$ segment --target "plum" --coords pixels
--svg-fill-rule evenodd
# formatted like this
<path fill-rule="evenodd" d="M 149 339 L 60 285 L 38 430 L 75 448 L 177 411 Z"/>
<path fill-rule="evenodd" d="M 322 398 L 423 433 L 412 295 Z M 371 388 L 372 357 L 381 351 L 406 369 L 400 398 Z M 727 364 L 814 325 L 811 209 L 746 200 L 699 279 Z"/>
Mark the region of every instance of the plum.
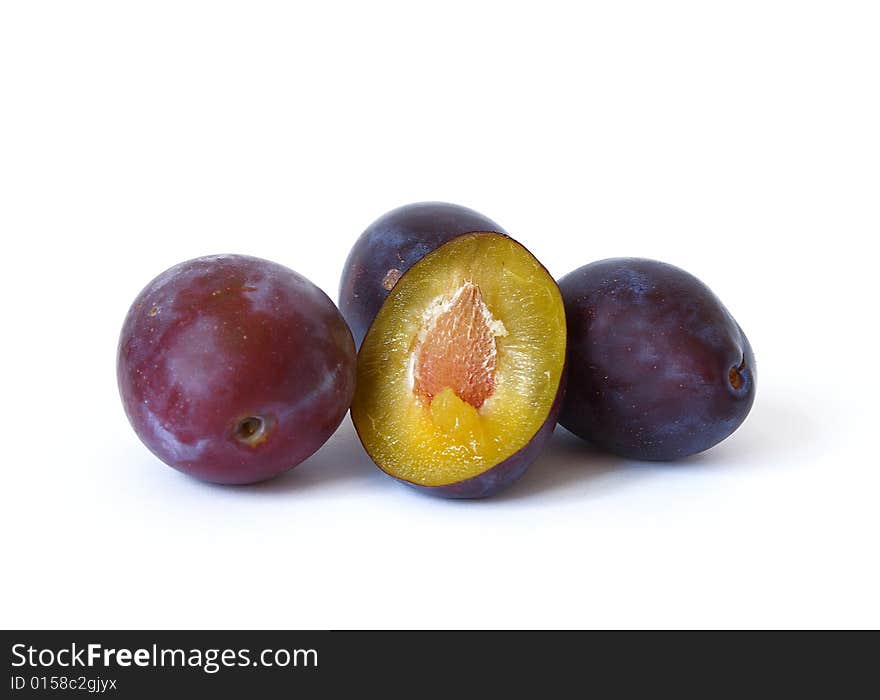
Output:
<path fill-rule="evenodd" d="M 551 435 L 561 406 L 566 342 L 565 314 L 562 298 L 554 279 L 528 251 L 505 234 L 484 232 L 458 236 L 427 254 L 403 274 L 380 309 L 363 342 L 358 356 L 356 393 L 352 405 L 352 419 L 364 447 L 378 467 L 400 481 L 435 495 L 457 498 L 474 498 L 492 495 L 522 476 Z"/>
<path fill-rule="evenodd" d="M 472 232 L 504 232 L 494 221 L 473 210 L 458 205 L 440 202 L 423 202 L 403 206 L 386 213 L 370 225 L 357 240 L 350 252 L 344 267 L 340 283 L 339 304 L 342 314 L 348 323 L 359 348 L 366 332 L 392 288 L 404 272 L 417 261 L 442 244 L 461 234 Z"/>
<path fill-rule="evenodd" d="M 350 331 L 332 301 L 317 286 L 295 272 L 271 261 L 240 255 L 216 255 L 190 260 L 171 268 L 152 280 L 135 299 L 124 322 L 118 346 L 117 379 L 126 414 L 140 439 L 162 462 L 202 480 L 228 484 L 244 484 L 268 479 L 300 463 L 318 449 L 337 428 L 348 409 L 354 392 L 356 353 Z"/>
<path fill-rule="evenodd" d="M 599 447 L 624 457 L 645 460 L 668 460 L 688 456 L 710 448 L 732 434 L 744 420 L 754 401 L 756 378 L 755 359 L 747 337 L 726 308 L 705 284 L 684 270 L 652 259 L 619 258 L 590 263 L 563 277 L 559 282 L 568 321 L 568 372 L 566 393 L 559 424 Z"/>

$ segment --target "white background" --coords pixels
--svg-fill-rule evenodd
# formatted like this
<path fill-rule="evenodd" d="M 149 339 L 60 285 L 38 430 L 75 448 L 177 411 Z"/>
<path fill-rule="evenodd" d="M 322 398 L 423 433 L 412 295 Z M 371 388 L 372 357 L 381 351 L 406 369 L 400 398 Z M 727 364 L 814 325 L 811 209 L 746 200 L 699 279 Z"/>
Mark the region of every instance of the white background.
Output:
<path fill-rule="evenodd" d="M 880 10 L 871 2 L 608 3 L 512 2 L 206 3 L 5 2 L 0 11 L 0 235 L 2 239 L 2 479 L 0 621 L 4 627 L 307 627 L 880 626 L 877 277 L 876 242 L 880 226 Z M 117 336 L 127 307 L 147 280 L 176 262 L 206 253 L 241 252 L 273 259 L 305 274 L 335 298 L 341 266 L 354 239 L 375 217 L 400 204 L 428 199 L 454 201 L 483 211 L 521 240 L 558 276 L 594 259 L 622 255 L 655 257 L 690 269 L 717 292 L 750 336 L 760 366 L 756 405 L 742 429 L 715 450 L 677 464 L 638 464 L 594 453 L 562 429 L 524 479 L 500 497 L 484 502 L 449 502 L 422 497 L 384 476 L 365 457 L 348 420 L 317 455 L 278 480 L 248 489 L 204 485 L 163 466 L 140 444 L 124 417 L 114 380 Z"/>

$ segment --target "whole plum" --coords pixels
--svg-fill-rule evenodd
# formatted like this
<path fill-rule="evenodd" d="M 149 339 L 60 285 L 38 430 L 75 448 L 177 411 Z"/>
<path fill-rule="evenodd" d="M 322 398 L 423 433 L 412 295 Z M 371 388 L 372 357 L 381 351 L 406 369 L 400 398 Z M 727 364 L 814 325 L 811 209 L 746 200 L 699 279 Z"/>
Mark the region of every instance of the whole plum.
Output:
<path fill-rule="evenodd" d="M 138 436 L 159 459 L 179 470 L 208 481 L 233 485 L 268 479 L 302 462 L 330 437 L 348 410 L 354 391 L 356 356 L 351 333 L 331 300 L 319 288 L 295 272 L 274 262 L 240 255 L 219 255 L 194 259 L 171 268 L 151 281 L 134 301 L 124 322 L 118 346 L 117 377 L 125 411 Z"/>
<path fill-rule="evenodd" d="M 755 396 L 756 375 L 754 355 L 746 335 L 718 298 L 698 278 L 672 265 L 647 259 L 617 258 L 586 265 L 560 279 L 568 326 L 568 382 L 559 424 L 601 448 L 625 457 L 646 460 L 667 460 L 691 455 L 708 449 L 732 434 L 747 416 Z"/>
<path fill-rule="evenodd" d="M 340 282 L 339 299 L 340 310 L 351 329 L 358 348 L 383 303 L 398 280 L 413 264 L 441 245 L 465 233 L 478 232 L 505 232 L 494 221 L 471 209 L 454 204 L 439 202 L 423 202 L 402 206 L 383 215 L 369 226 L 359 237 L 352 248 L 345 264 Z"/>

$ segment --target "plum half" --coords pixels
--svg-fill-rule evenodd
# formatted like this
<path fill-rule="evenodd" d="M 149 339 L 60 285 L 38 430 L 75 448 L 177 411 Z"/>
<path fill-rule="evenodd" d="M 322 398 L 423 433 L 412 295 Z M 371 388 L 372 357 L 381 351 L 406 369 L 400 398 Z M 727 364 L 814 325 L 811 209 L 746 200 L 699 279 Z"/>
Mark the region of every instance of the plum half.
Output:
<path fill-rule="evenodd" d="M 749 341 L 727 309 L 705 284 L 681 268 L 653 260 L 620 257 L 587 264 L 562 278 L 559 285 L 564 299 L 568 323 L 568 370 L 566 394 L 560 421 L 565 428 L 601 448 L 624 457 L 645 460 L 671 460 L 704 451 L 731 435 L 747 416 L 755 396 L 756 375 L 755 360 Z"/>
<path fill-rule="evenodd" d="M 438 496 L 473 499 L 492 495 L 521 476 L 551 436 L 560 406 L 566 346 L 566 323 L 562 298 L 554 279 L 526 249 L 503 233 L 477 232 L 455 237 L 415 263 L 394 286 L 366 335 L 358 357 L 356 390 L 351 416 L 364 447 L 379 468 L 399 480 Z"/>
<path fill-rule="evenodd" d="M 135 299 L 124 322 L 118 346 L 117 379 L 126 414 L 140 439 L 162 462 L 200 479 L 224 484 L 241 484 L 265 480 L 294 467 L 316 451 L 336 429 L 348 410 L 354 391 L 356 356 L 352 335 L 333 302 L 317 286 L 290 269 L 270 261 L 239 255 L 219 255 L 194 259 L 171 268 L 151 281 Z"/>
<path fill-rule="evenodd" d="M 454 204 L 439 202 L 423 202 L 403 206 L 386 213 L 370 225 L 354 243 L 344 267 L 339 288 L 339 303 L 341 312 L 348 323 L 359 347 L 367 330 L 396 282 L 414 263 L 439 246 L 462 234 L 476 231 L 505 233 L 494 221 L 471 209 Z"/>

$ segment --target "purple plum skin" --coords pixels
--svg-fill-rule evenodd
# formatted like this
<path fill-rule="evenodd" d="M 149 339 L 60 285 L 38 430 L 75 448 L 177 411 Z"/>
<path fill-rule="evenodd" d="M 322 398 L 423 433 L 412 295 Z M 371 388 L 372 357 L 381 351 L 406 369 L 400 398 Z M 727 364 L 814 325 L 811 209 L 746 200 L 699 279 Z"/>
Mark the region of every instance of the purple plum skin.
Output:
<path fill-rule="evenodd" d="M 423 202 L 403 206 L 386 213 L 370 225 L 357 240 L 350 252 L 344 267 L 340 283 L 339 304 L 341 312 L 351 329 L 358 347 L 396 281 L 416 262 L 441 245 L 460 235 L 477 231 L 505 233 L 494 221 L 471 209 L 454 204 L 439 202 Z"/>
<path fill-rule="evenodd" d="M 227 484 L 245 484 L 269 479 L 295 466 L 315 452 L 337 428 L 350 405 L 355 386 L 356 354 L 350 331 L 332 301 L 314 284 L 290 269 L 269 261 L 241 255 L 219 255 L 193 259 L 171 268 L 151 281 L 135 299 L 124 321 L 118 348 L 117 377 L 125 412 L 138 436 L 159 459 L 176 469 L 206 481 Z M 246 429 L 260 426 L 254 435 Z"/>
<path fill-rule="evenodd" d="M 648 259 L 616 258 L 588 264 L 562 278 L 559 283 L 565 304 L 568 329 L 568 382 L 559 424 L 596 446 L 623 457 L 642 460 L 671 460 L 702 452 L 730 436 L 745 419 L 754 401 L 756 382 L 755 358 L 747 337 L 720 300 L 696 277 L 674 266 Z"/>

